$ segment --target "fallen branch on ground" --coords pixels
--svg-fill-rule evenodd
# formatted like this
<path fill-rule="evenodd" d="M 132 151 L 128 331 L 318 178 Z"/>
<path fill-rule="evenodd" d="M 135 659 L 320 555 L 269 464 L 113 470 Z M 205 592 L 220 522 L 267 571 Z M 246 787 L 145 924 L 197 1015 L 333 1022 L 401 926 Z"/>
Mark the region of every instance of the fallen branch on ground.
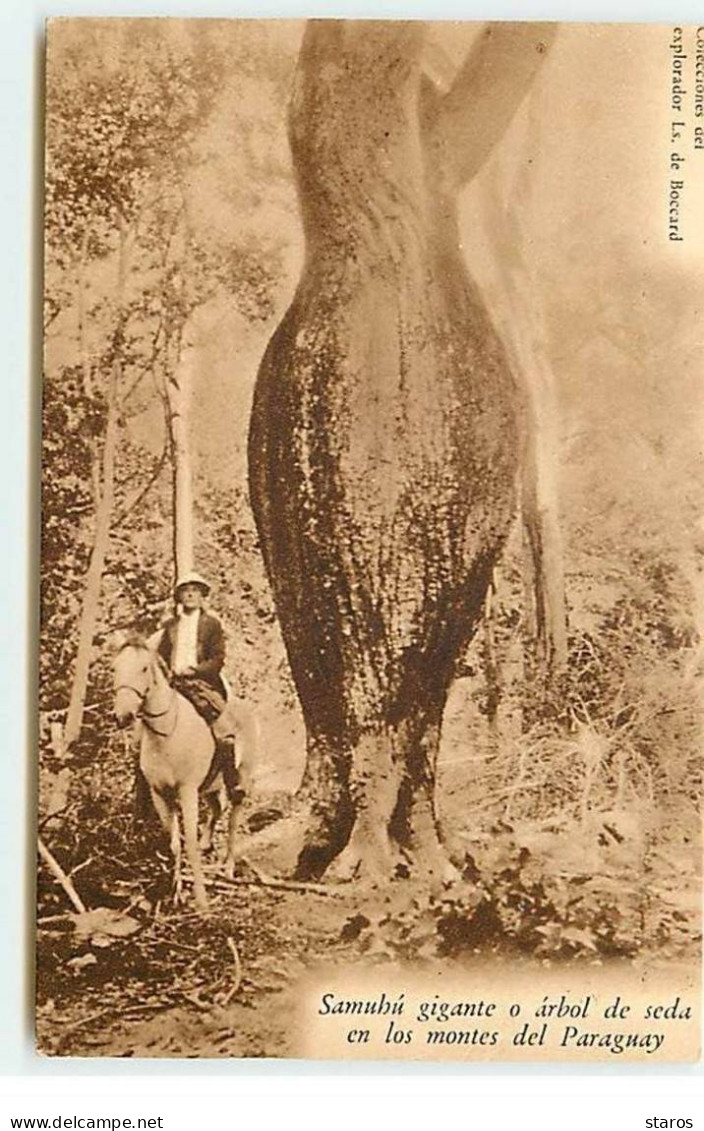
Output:
<path fill-rule="evenodd" d="M 223 1008 L 227 1006 L 236 994 L 240 987 L 242 979 L 242 967 L 239 953 L 233 939 L 228 935 L 227 942 L 228 946 L 233 956 L 235 967 L 234 983 L 226 995 L 222 1003 Z"/>
<path fill-rule="evenodd" d="M 87 910 L 70 879 L 63 870 L 39 836 L 37 839 L 39 855 L 45 863 L 58 883 L 62 888 L 70 901 L 76 912 L 80 914 L 85 914 Z"/>
<path fill-rule="evenodd" d="M 287 891 L 301 891 L 324 896 L 337 896 L 342 893 L 319 884 L 279 880 L 258 875 L 255 879 L 235 878 L 229 879 L 223 875 L 212 877 L 205 875 L 205 886 L 225 894 L 232 886 L 263 887 Z M 183 876 L 184 883 L 192 883 L 190 876 Z"/>
<path fill-rule="evenodd" d="M 315 894 L 330 896 L 340 894 L 337 890 L 327 885 L 311 882 L 280 880 L 270 876 L 252 863 L 247 857 L 241 857 L 242 862 L 254 873 L 257 882 L 263 886 L 284 890 L 311 892 Z M 230 882 L 241 883 L 250 881 L 234 880 Z"/>
<path fill-rule="evenodd" d="M 228 1006 L 240 988 L 242 980 L 242 965 L 237 948 L 232 937 L 228 936 L 226 941 L 233 958 L 235 969 L 233 983 L 222 1001 L 211 1001 L 206 995 L 212 994 L 215 989 L 223 980 L 222 975 L 202 993 L 183 990 L 177 990 L 178 995 L 203 1012 L 210 1012 L 214 1007 L 223 1008 Z"/>
<path fill-rule="evenodd" d="M 60 1037 L 63 1038 L 66 1034 L 94 1021 L 109 1013 L 113 1007 L 108 1006 L 85 1016 L 75 1021 L 62 1025 L 60 1032 Z"/>

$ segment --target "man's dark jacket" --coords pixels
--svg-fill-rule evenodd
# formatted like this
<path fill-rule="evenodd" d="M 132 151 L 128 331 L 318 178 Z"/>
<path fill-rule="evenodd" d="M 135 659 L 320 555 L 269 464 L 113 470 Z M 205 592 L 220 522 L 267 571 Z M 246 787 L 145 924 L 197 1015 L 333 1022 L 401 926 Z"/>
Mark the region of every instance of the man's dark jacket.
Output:
<path fill-rule="evenodd" d="M 201 610 L 197 630 L 197 661 L 195 668 L 194 677 L 203 680 L 225 698 L 227 693 L 220 674 L 225 660 L 225 637 L 219 620 L 213 615 Z M 179 619 L 175 616 L 166 623 L 157 650 L 170 668 L 176 641 L 176 636 Z"/>

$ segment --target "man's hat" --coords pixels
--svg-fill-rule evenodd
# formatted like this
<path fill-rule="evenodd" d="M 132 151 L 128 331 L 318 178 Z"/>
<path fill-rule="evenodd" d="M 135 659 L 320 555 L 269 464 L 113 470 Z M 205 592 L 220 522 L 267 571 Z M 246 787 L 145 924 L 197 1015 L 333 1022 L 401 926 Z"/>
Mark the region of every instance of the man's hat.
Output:
<path fill-rule="evenodd" d="M 174 588 L 174 594 L 177 595 L 180 589 L 188 585 L 194 585 L 200 587 L 206 596 L 210 592 L 211 586 L 202 576 L 192 570 L 178 578 Z"/>

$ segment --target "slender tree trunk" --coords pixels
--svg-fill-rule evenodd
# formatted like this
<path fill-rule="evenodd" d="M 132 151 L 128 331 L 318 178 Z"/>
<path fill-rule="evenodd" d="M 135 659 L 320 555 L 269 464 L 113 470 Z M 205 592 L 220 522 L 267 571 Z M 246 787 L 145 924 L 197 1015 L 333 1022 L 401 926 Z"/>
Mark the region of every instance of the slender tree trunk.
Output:
<path fill-rule="evenodd" d="M 86 277 L 88 249 L 90 234 L 87 224 L 82 237 L 77 266 L 76 306 L 77 316 L 77 330 L 79 354 L 83 383 L 83 390 L 87 398 L 91 398 L 94 394 L 91 366 L 88 356 L 86 342 Z"/>
<path fill-rule="evenodd" d="M 193 499 L 190 418 L 192 387 L 192 346 L 186 342 L 184 332 L 188 319 L 184 283 L 179 271 L 174 272 L 170 256 L 172 243 L 183 231 L 185 200 L 184 205 L 175 211 L 163 246 L 160 265 L 162 276 L 161 311 L 161 327 L 163 331 L 163 345 L 161 351 L 161 379 L 156 382 L 163 403 L 171 467 L 172 489 L 172 554 L 174 581 L 194 569 Z"/>
<path fill-rule="evenodd" d="M 115 356 L 112 362 L 108 386 L 107 415 L 102 457 L 101 489 L 97 505 L 94 539 L 85 584 L 78 633 L 78 644 L 64 737 L 65 748 L 69 750 L 80 734 L 84 712 L 92 649 L 97 623 L 102 579 L 109 542 L 110 524 L 114 504 L 115 470 L 115 458 L 117 442 L 117 421 L 118 411 L 117 396 L 121 371 L 121 336 L 119 330 L 115 338 Z"/>
<path fill-rule="evenodd" d="M 79 359 L 81 368 L 83 393 L 89 403 L 95 395 L 91 361 L 88 352 L 86 337 L 87 312 L 86 308 L 88 251 L 90 234 L 87 224 L 83 232 L 76 268 L 77 273 L 76 290 L 77 339 Z M 101 485 L 101 454 L 99 440 L 92 434 L 88 442 L 91 450 L 91 485 L 94 509 L 97 516 L 100 503 Z"/>
<path fill-rule="evenodd" d="M 194 564 L 192 469 L 190 438 L 190 396 L 191 392 L 190 369 L 188 362 L 184 363 L 177 357 L 165 382 L 167 393 L 167 421 L 171 455 L 173 502 L 173 556 L 175 579 L 191 571 Z"/>
<path fill-rule="evenodd" d="M 527 583 L 532 591 L 529 632 L 534 642 L 536 661 L 548 684 L 556 687 L 567 666 L 567 616 L 562 541 L 558 509 L 557 486 L 557 451 L 558 439 L 554 392 L 549 368 L 544 369 L 537 354 L 534 372 L 544 370 L 533 388 L 535 419 L 528 442 L 521 481 L 521 514 L 527 552 L 524 563 Z"/>
<path fill-rule="evenodd" d="M 71 753 L 67 738 L 70 721 L 71 742 L 75 739 L 80 731 L 87 680 L 87 669 L 89 661 L 80 647 L 80 629 L 79 625 L 79 644 L 76 667 L 69 697 L 68 715 L 66 721 L 56 720 L 51 725 L 51 736 L 52 748 L 59 761 Z M 83 394 L 89 402 L 94 397 L 94 388 L 86 341 L 86 271 L 90 229 L 85 225 L 76 265 L 77 346 L 82 377 Z M 97 531 L 100 502 L 101 457 L 97 438 L 93 435 L 89 441 L 91 456 L 91 485 L 96 527 L 94 537 Z"/>
<path fill-rule="evenodd" d="M 64 746 L 68 752 L 79 736 L 83 719 L 93 644 L 97 624 L 102 580 L 109 543 L 111 519 L 115 500 L 115 462 L 117 443 L 119 407 L 118 396 L 121 379 L 127 237 L 126 227 L 121 219 L 119 233 L 116 328 L 113 339 L 113 353 L 108 381 L 106 424 L 96 501 L 95 527 L 93 545 L 86 577 L 78 631 L 78 645 L 65 727 Z M 81 358 L 85 380 L 89 379 L 83 338 L 85 313 L 81 300 Z"/>
<path fill-rule="evenodd" d="M 300 799 L 306 822 L 298 873 L 321 874 L 335 856 L 337 874 L 389 877 L 402 851 L 407 864 L 438 877 L 447 870 L 434 803 L 435 767 L 442 716 L 456 658 L 466 647 L 481 617 L 485 588 L 513 517 L 517 443 L 512 381 L 502 348 L 460 253 L 456 214 L 458 188 L 476 171 L 531 81 L 519 67 L 527 44 L 518 35 L 509 94 L 504 90 L 487 113 L 497 129 L 466 130 L 467 94 L 486 78 L 485 57 L 471 59 L 444 100 L 421 77 L 422 24 L 311 21 L 304 39 L 290 112 L 290 135 L 306 237 L 306 266 L 292 305 L 270 343 L 259 371 L 250 432 L 250 493 L 281 625 L 307 728 L 308 760 Z"/>

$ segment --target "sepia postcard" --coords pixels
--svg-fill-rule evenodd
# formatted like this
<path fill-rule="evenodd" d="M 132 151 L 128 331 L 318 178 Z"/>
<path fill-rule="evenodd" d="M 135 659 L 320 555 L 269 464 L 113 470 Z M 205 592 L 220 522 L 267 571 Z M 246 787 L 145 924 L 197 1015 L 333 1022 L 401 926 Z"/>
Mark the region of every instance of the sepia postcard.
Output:
<path fill-rule="evenodd" d="M 247 1058 L 658 1065 L 700 1059 L 702 712 L 704 581 L 701 370 L 704 342 L 704 26 L 306 20 L 54 19 L 47 25 L 38 866 L 36 942 L 36 1049 L 45 1056 Z"/>

